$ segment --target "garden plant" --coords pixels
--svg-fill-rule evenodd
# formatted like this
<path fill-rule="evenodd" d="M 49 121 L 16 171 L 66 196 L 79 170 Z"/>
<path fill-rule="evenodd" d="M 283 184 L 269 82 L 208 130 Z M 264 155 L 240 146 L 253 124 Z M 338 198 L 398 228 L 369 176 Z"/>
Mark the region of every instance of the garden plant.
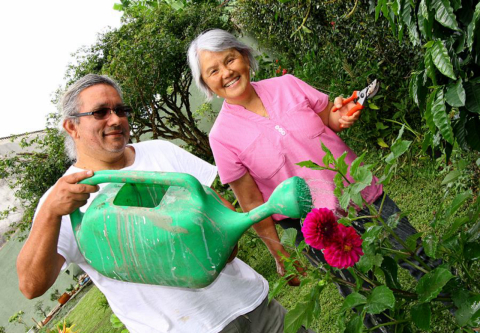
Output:
<path fill-rule="evenodd" d="M 296 332 L 302 324 L 308 326 L 315 317 L 321 316 L 322 310 L 319 303 L 319 296 L 328 283 L 334 282 L 348 286 L 354 291 L 346 297 L 339 314 L 338 327 L 340 332 L 364 332 L 364 316 L 382 314 L 387 320 L 368 330 L 372 331 L 384 326 L 391 326 L 391 332 L 410 332 L 420 330 L 430 331 L 432 327 L 431 317 L 446 308 L 454 315 L 453 325 L 458 332 L 472 332 L 480 326 L 480 296 L 477 260 L 480 256 L 480 198 L 469 190 L 456 195 L 451 202 L 441 205 L 430 225 L 430 231 L 413 235 L 403 241 L 394 231 L 402 214 L 393 215 L 386 221 L 381 218 L 380 212 L 363 200 L 360 192 L 372 182 L 372 164 L 362 165 L 364 155 L 357 158 L 350 166 L 350 174 L 356 182 L 350 183 L 346 177 L 348 166 L 344 161 L 346 153 L 336 159 L 323 144 L 325 154 L 322 166 L 309 161 L 299 162 L 300 166 L 320 170 L 330 170 L 335 172 L 336 195 L 342 208 L 349 214 L 337 221 L 332 212 L 326 209 L 313 209 L 304 220 L 302 229 L 305 239 L 296 249 L 296 255 L 288 259 L 291 274 L 295 273 L 295 261 L 298 260 L 307 266 L 304 254 L 309 257 L 306 247 L 310 246 L 323 251 L 327 264 L 317 263 L 318 268 L 310 270 L 302 284 L 310 284 L 312 280 L 316 281 L 308 294 L 285 318 L 285 332 Z M 400 158 L 408 149 L 412 142 L 402 139 L 403 127 L 392 146 L 391 153 L 384 159 L 385 167 L 379 181 L 388 186 Z M 403 286 L 398 277 L 401 262 L 406 262 L 424 274 L 414 286 Z M 290 228 L 281 240 L 294 250 L 296 231 Z M 355 284 L 334 274 L 335 270 L 347 268 L 355 278 Z M 364 223 L 365 232 L 360 236 L 351 225 L 367 218 L 373 222 Z M 370 210 L 371 216 L 357 216 L 355 206 L 365 206 Z M 285 280 L 280 280 L 269 296 L 274 297 L 286 284 Z M 392 246 L 392 240 L 401 244 L 401 251 Z M 420 257 L 417 252 L 420 248 L 424 249 L 426 257 Z M 426 258 L 431 262 L 442 260 L 435 266 L 426 264 Z"/>

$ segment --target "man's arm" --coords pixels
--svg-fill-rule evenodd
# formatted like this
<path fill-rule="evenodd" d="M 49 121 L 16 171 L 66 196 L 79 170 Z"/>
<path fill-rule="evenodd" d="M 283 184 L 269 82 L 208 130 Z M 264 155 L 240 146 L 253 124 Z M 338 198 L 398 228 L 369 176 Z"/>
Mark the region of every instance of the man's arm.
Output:
<path fill-rule="evenodd" d="M 85 205 L 91 193 L 98 191 L 98 186 L 94 186 L 78 184 L 76 183 L 93 175 L 92 171 L 85 171 L 61 177 L 56 183 L 37 213 L 31 232 L 17 259 L 17 272 L 19 279 L 19 287 L 21 291 L 27 298 L 31 299 L 43 295 L 53 284 L 58 276 L 65 259 L 61 255 L 57 253 L 57 247 L 62 217 L 69 214 L 79 207 Z"/>

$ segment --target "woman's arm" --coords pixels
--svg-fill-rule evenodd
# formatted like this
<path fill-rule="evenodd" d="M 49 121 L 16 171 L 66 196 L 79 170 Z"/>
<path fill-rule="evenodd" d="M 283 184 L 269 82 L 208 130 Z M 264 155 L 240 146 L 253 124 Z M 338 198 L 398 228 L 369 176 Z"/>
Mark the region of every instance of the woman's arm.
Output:
<path fill-rule="evenodd" d="M 284 265 L 279 252 L 288 257 L 290 256 L 281 243 L 275 227 L 275 223 L 271 217 L 269 217 L 252 226 L 265 244 L 273 257 L 274 257 L 279 275 L 283 276 L 285 273 Z M 251 175 L 247 172 L 246 174 L 237 180 L 229 183 L 243 211 L 248 212 L 264 203 L 263 197 Z M 300 282 L 297 276 L 289 281 L 289 285 L 299 285 Z"/>
<path fill-rule="evenodd" d="M 339 96 L 335 98 L 334 102 L 329 102 L 323 111 L 318 113 L 324 124 L 337 133 L 343 130 L 352 126 L 359 118 L 361 112 L 359 111 L 355 112 L 352 116 L 347 116 L 347 113 L 356 105 L 353 101 L 345 105 L 342 104 L 344 98 Z M 333 107 L 337 107 L 339 111 L 332 112 Z"/>

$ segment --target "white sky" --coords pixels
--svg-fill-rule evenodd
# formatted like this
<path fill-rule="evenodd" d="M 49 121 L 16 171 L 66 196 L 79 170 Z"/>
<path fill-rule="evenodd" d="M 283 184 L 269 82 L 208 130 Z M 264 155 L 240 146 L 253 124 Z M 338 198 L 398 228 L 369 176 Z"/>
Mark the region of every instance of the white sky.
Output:
<path fill-rule="evenodd" d="M 106 31 L 108 27 L 120 27 L 121 12 L 113 10 L 113 5 L 120 0 L 25 0 L 21 1 L 3 1 L 0 13 L 0 137 L 40 130 L 45 127 L 47 114 L 56 110 L 51 100 L 56 89 L 64 84 L 64 76 L 68 64 L 74 60 L 71 54 L 77 51 L 82 46 L 94 44 L 98 33 Z"/>

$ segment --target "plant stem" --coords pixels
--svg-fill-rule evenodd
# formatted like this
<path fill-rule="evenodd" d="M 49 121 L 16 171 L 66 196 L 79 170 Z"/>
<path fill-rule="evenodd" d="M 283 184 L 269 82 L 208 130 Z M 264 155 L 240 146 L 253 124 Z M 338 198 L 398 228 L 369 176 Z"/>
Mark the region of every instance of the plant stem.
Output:
<path fill-rule="evenodd" d="M 403 320 L 399 320 L 386 323 L 380 324 L 376 326 L 369 329 L 368 328 L 368 332 L 372 332 L 381 327 L 394 325 L 410 321 L 406 319 Z"/>
<path fill-rule="evenodd" d="M 410 261 L 406 259 L 401 259 L 404 261 L 409 264 L 413 267 L 425 273 L 426 274 L 430 272 L 426 270 Z"/>
<path fill-rule="evenodd" d="M 381 249 L 392 253 L 400 254 L 401 255 L 405 255 L 409 256 L 410 254 L 410 253 L 392 249 L 384 247 L 379 248 Z"/>

